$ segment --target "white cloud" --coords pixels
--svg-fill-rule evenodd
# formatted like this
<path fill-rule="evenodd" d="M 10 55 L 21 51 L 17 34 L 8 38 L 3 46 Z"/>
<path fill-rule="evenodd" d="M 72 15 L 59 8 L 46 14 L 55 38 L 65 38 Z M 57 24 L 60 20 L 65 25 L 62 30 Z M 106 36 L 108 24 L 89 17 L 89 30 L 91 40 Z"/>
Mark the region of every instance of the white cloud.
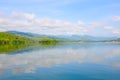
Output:
<path fill-rule="evenodd" d="M 22 13 L 18 12 L 14 12 L 11 14 L 11 18 L 16 19 L 24 19 L 25 18 L 29 20 L 33 20 L 35 17 L 35 15 L 34 14 Z"/>
<path fill-rule="evenodd" d="M 110 30 L 114 29 L 113 28 L 112 26 L 106 26 L 103 28 Z"/>
<path fill-rule="evenodd" d="M 113 34 L 115 34 L 120 35 L 120 31 L 118 30 L 113 30 L 113 32 L 112 30 Z"/>
<path fill-rule="evenodd" d="M 120 35 L 120 30 L 115 28 L 112 26 L 104 26 L 105 29 L 110 31 L 112 33 L 116 35 Z"/>
<path fill-rule="evenodd" d="M 78 21 L 78 26 L 82 26 L 86 24 L 82 21 Z"/>
<path fill-rule="evenodd" d="M 25 13 L 17 12 L 13 12 L 12 14 L 8 16 L 2 13 L 0 13 L 0 15 L 3 17 L 0 17 L 0 29 L 1 31 L 6 30 L 14 30 L 28 32 L 43 34 L 58 35 L 70 35 L 79 34 L 77 35 L 86 34 L 93 34 L 91 33 L 96 32 L 97 28 L 99 31 L 100 27 L 102 29 L 104 29 L 114 34 L 117 34 L 118 36 L 119 32 L 112 26 L 110 26 L 104 23 L 96 22 L 94 22 L 86 23 L 80 20 L 79 19 L 76 23 L 72 23 L 68 21 L 56 20 L 48 18 L 37 18 L 37 17 L 35 14 L 31 13 Z"/>
<path fill-rule="evenodd" d="M 45 34 L 53 34 L 57 35 L 56 34 L 60 35 L 65 34 L 69 35 L 72 34 L 80 34 L 86 31 L 80 26 L 83 24 L 83 23 L 79 21 L 79 23 L 74 24 L 67 21 L 55 20 L 54 20 L 47 18 L 40 18 L 42 19 L 36 18 L 34 14 L 22 13 L 14 12 L 9 16 L 6 17 L 8 18 L 3 17 L 5 18 L 0 18 L 0 25 L 8 30 L 13 30 L 24 31 L 33 32 Z"/>
<path fill-rule="evenodd" d="M 3 17 L 4 15 L 1 11 L 0 13 L 0 17 Z"/>
<path fill-rule="evenodd" d="M 112 20 L 118 22 L 120 22 L 120 16 L 115 16 L 115 18 L 114 16 Z"/>

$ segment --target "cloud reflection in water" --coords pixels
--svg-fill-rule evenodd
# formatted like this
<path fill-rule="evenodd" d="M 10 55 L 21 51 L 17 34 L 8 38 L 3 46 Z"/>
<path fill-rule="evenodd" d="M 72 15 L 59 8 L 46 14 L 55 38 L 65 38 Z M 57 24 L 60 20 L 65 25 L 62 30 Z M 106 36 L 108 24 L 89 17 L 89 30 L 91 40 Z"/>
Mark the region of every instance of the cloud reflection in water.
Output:
<path fill-rule="evenodd" d="M 21 54 L 15 54 L 11 55 L 7 54 L 0 54 L 0 72 L 1 74 L 7 71 L 8 70 L 12 70 L 13 74 L 26 73 L 33 73 L 35 72 L 37 68 L 41 67 L 45 68 L 52 67 L 58 65 L 68 64 L 72 62 L 77 62 L 78 64 L 85 63 L 96 63 L 100 64 L 107 65 L 120 68 L 120 48 L 119 48 L 120 46 L 112 47 L 106 46 L 108 47 L 100 46 L 99 47 L 95 47 L 81 48 L 55 48 L 42 50 L 38 50 L 32 51 L 28 53 L 29 52 L 24 52 Z"/>

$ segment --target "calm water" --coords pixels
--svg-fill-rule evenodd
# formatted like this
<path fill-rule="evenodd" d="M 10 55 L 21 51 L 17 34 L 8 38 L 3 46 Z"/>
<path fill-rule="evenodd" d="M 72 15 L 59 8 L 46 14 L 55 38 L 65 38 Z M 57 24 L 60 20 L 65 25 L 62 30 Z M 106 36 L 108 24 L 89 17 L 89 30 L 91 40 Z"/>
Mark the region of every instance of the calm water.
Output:
<path fill-rule="evenodd" d="M 120 44 L 114 43 L 73 43 L 69 44 L 66 44 L 57 46 L 53 46 L 48 48 L 28 48 L 21 50 L 11 52 L 8 54 L 0 54 L 0 80 L 120 80 Z"/>

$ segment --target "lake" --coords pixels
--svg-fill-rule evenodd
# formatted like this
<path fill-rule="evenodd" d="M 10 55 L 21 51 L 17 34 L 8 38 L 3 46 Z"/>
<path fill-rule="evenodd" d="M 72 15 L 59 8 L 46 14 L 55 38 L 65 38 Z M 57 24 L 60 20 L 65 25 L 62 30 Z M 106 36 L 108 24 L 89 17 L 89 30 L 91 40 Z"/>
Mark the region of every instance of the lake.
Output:
<path fill-rule="evenodd" d="M 0 55 L 0 80 L 120 80 L 120 43 L 99 43 L 101 42 L 93 43 L 88 43 L 72 42 L 74 43 L 69 43 L 58 45 L 46 47 L 42 48 L 43 47 L 30 47 L 13 51 L 13 50 L 9 52 L 2 52 Z"/>

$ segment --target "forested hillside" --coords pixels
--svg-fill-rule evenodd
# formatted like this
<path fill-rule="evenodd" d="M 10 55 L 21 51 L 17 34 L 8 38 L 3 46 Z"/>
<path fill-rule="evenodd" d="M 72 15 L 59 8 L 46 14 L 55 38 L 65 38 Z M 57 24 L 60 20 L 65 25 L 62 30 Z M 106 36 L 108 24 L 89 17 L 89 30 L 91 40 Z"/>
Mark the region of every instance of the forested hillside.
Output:
<path fill-rule="evenodd" d="M 24 37 L 11 34 L 6 33 L 4 32 L 0 32 L 0 42 L 1 46 L 3 44 L 28 44 L 30 41 L 30 39 Z"/>

